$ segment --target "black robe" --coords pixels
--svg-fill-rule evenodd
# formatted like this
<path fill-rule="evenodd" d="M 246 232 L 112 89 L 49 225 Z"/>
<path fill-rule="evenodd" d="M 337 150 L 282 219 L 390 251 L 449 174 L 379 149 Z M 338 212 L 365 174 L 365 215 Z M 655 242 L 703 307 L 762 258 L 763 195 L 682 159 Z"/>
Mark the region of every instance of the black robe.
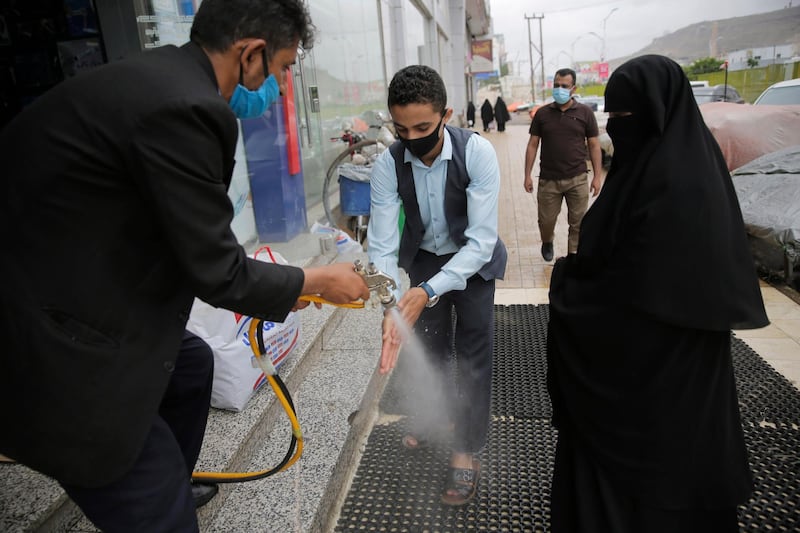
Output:
<path fill-rule="evenodd" d="M 467 107 L 466 115 L 468 127 L 473 127 L 475 123 L 475 115 L 476 111 L 475 106 L 471 100 Z"/>
<path fill-rule="evenodd" d="M 485 132 L 489 131 L 489 125 L 494 119 L 494 115 L 492 107 L 487 98 L 481 106 L 481 118 L 483 125 L 483 131 Z"/>
<path fill-rule="evenodd" d="M 551 500 L 553 532 L 736 531 L 736 505 L 744 501 L 751 490 L 751 479 L 740 421 L 730 351 L 730 329 L 763 327 L 767 321 L 737 199 L 721 152 L 703 121 L 683 71 L 675 62 L 660 56 L 643 56 L 618 67 L 606 86 L 606 111 L 632 111 L 631 117 L 609 119 L 608 130 L 616 147 L 612 166 L 600 195 L 583 220 L 578 253 L 556 262 L 550 285 L 551 318 L 548 335 L 548 382 L 559 439 Z"/>
<path fill-rule="evenodd" d="M 505 130 L 505 123 L 509 121 L 511 118 L 504 100 L 498 96 L 494 109 L 495 120 L 497 124 L 497 129 L 501 132 Z"/>

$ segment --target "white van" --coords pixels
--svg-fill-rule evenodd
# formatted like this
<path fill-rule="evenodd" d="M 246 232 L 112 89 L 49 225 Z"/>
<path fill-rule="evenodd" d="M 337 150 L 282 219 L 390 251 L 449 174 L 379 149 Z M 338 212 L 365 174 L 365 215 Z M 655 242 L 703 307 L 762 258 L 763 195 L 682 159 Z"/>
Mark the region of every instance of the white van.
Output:
<path fill-rule="evenodd" d="M 800 104 L 800 78 L 799 78 L 776 83 L 767 88 L 755 101 L 753 105 L 795 105 Z"/>

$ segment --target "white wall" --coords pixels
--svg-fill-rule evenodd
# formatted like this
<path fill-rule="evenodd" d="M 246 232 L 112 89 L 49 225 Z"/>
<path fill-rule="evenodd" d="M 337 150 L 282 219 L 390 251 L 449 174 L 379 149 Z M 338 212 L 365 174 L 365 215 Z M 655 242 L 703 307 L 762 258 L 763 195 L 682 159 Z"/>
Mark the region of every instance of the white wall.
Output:
<path fill-rule="evenodd" d="M 446 85 L 449 106 L 454 108 L 454 125 L 465 125 L 464 117 L 467 101 L 467 89 L 465 77 L 467 53 L 469 49 L 470 39 L 466 26 L 465 0 L 384 0 L 380 0 L 385 19 L 383 26 L 389 30 L 384 32 L 384 41 L 388 80 L 402 67 L 420 61 L 440 73 Z M 405 36 L 409 34 L 408 20 L 418 20 L 417 12 L 422 15 L 424 30 L 424 41 L 417 57 L 408 57 L 408 43 Z"/>

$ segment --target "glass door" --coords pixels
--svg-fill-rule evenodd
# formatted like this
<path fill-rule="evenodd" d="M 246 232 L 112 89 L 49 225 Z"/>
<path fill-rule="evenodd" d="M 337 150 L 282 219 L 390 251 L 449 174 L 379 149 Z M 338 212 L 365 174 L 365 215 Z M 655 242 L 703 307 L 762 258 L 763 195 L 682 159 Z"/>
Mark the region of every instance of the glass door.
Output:
<path fill-rule="evenodd" d="M 179 46 L 188 41 L 192 22 L 198 0 L 133 0 L 141 44 L 143 49 L 148 49 L 170 44 Z"/>
<path fill-rule="evenodd" d="M 297 119 L 304 183 L 307 210 L 311 212 L 315 206 L 321 204 L 323 186 L 326 172 L 320 109 L 319 87 L 317 82 L 313 51 L 305 51 L 301 49 L 298 52 L 297 61 L 292 70 L 294 85 L 295 110 Z"/>

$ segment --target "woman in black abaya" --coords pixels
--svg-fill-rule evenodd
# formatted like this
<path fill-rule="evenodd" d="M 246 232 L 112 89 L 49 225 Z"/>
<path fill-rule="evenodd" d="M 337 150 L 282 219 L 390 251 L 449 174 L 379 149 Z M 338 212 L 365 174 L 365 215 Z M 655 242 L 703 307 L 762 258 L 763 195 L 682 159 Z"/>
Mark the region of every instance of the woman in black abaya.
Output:
<path fill-rule="evenodd" d="M 469 101 L 467 107 L 466 115 L 468 128 L 472 128 L 475 123 L 475 115 L 476 111 L 475 106 L 472 101 Z"/>
<path fill-rule="evenodd" d="M 747 499 L 752 484 L 740 420 L 731 359 L 730 330 L 768 325 L 737 199 L 721 151 L 704 123 L 682 68 L 668 58 L 650 55 L 628 61 L 614 72 L 606 87 L 607 130 L 616 150 L 601 194 L 583 219 L 578 252 L 556 262 L 551 281 L 548 341 L 548 385 L 553 406 L 553 422 L 559 432 L 551 501 L 552 533 L 738 532 L 736 506 Z"/>
<path fill-rule="evenodd" d="M 501 132 L 505 131 L 505 123 L 511 120 L 511 118 L 506 105 L 502 97 L 498 97 L 494 109 L 494 113 L 495 119 L 497 123 L 497 131 Z"/>
<path fill-rule="evenodd" d="M 483 131 L 488 133 L 490 124 L 494 119 L 494 114 L 492 106 L 487 98 L 481 106 L 480 112 L 481 118 L 483 125 Z"/>

